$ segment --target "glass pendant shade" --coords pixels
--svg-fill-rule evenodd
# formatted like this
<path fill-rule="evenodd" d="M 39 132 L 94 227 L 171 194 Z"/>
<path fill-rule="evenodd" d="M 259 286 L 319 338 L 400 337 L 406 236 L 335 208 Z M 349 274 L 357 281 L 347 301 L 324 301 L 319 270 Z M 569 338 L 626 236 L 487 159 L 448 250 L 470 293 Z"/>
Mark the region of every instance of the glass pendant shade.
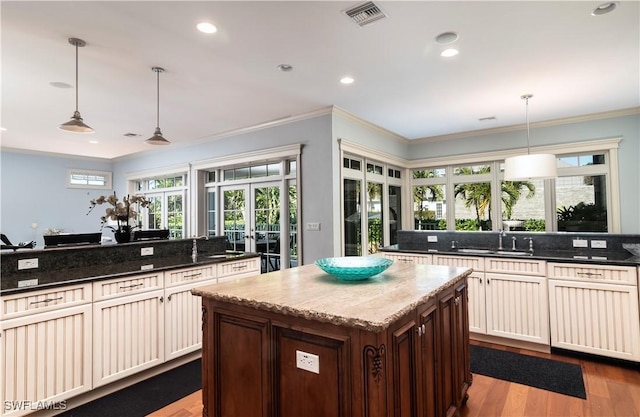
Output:
<path fill-rule="evenodd" d="M 557 164 L 555 155 L 551 154 L 529 154 L 505 158 L 504 179 L 506 181 L 526 180 L 535 179 L 548 179 L 557 177 Z"/>
<path fill-rule="evenodd" d="M 74 113 L 71 118 L 71 120 L 58 126 L 59 129 L 70 132 L 77 133 L 94 133 L 93 129 L 84 123 L 79 111 L 78 110 L 78 48 L 86 45 L 85 41 L 75 38 L 69 38 L 68 41 L 71 45 L 75 46 L 76 52 L 76 81 L 75 85 L 76 99 L 76 107 Z"/>
<path fill-rule="evenodd" d="M 527 140 L 527 154 L 510 157 L 505 159 L 504 176 L 504 181 L 514 181 L 540 179 L 549 179 L 557 177 L 557 164 L 555 155 L 551 154 L 530 154 L 529 136 L 528 101 L 534 95 L 526 94 L 520 97 L 526 101 L 526 118 Z"/>
<path fill-rule="evenodd" d="M 171 142 L 164 138 L 162 134 L 161 130 L 159 126 L 159 77 L 161 72 L 164 72 L 164 69 L 160 67 L 153 67 L 152 70 L 157 73 L 157 125 L 153 136 L 144 142 L 151 145 L 169 145 Z"/>

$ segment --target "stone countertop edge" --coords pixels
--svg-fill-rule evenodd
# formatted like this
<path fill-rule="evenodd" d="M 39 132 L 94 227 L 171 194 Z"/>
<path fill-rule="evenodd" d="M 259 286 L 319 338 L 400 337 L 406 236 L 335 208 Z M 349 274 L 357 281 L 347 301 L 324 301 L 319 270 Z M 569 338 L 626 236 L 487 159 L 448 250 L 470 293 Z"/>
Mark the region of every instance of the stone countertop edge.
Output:
<path fill-rule="evenodd" d="M 363 281 L 339 281 L 333 276 L 326 273 L 314 264 L 299 267 L 193 289 L 192 294 L 215 300 L 265 311 L 374 332 L 380 332 L 386 329 L 397 320 L 426 302 L 441 291 L 450 287 L 460 279 L 470 275 L 473 269 L 446 266 L 394 264 L 387 271 Z M 354 291 L 345 291 L 347 285 Z M 373 307 L 366 300 L 376 303 Z"/>
<path fill-rule="evenodd" d="M 596 264 L 607 265 L 634 266 L 640 266 L 640 256 L 633 256 L 630 252 L 628 257 L 624 259 L 607 259 L 598 257 L 598 255 L 591 254 L 591 258 L 580 256 L 580 252 L 576 251 L 568 251 L 565 253 L 558 251 L 540 251 L 537 253 L 522 255 L 502 254 L 494 252 L 486 253 L 462 252 L 455 250 L 450 251 L 429 249 L 425 250 L 409 249 L 400 249 L 394 246 L 382 247 L 379 252 L 407 254 L 430 255 L 439 255 L 470 257 L 487 257 L 509 259 L 528 259 L 543 260 L 553 262 L 563 262 Z M 610 254 L 602 252 L 601 256 L 605 257 Z M 510 251 L 505 248 L 504 252 Z"/>
<path fill-rule="evenodd" d="M 26 292 L 50 289 L 63 286 L 80 284 L 124 277 L 132 275 L 153 273 L 159 271 L 165 271 L 177 269 L 195 267 L 257 257 L 262 256 L 258 253 L 253 253 L 247 252 L 241 255 L 231 255 L 225 258 L 216 257 L 214 258 L 209 255 L 199 255 L 195 261 L 188 256 L 182 257 L 183 260 L 177 263 L 148 269 L 138 269 L 122 272 L 99 274 L 73 279 L 42 284 L 39 285 L 5 289 L 0 291 L 0 296 L 6 296 Z M 153 259 L 143 259 L 138 263 L 142 265 L 153 263 Z"/>

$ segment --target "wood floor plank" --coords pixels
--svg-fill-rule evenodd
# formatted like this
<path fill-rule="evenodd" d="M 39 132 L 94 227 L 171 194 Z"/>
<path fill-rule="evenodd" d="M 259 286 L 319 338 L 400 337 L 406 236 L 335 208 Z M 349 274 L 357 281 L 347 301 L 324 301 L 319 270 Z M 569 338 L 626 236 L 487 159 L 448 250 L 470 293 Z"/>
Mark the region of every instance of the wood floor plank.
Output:
<path fill-rule="evenodd" d="M 502 415 L 517 416 L 525 416 L 525 411 L 526 401 L 529 394 L 530 388 L 529 386 L 518 384 L 509 384 L 505 401 L 504 406 L 502 411 Z"/>

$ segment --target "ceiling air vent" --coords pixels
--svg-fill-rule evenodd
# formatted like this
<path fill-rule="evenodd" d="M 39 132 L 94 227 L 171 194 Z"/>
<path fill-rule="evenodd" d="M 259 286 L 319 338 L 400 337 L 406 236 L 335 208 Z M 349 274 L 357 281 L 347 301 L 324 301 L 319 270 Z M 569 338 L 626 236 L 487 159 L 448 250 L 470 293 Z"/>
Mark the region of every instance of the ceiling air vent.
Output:
<path fill-rule="evenodd" d="M 366 2 L 349 9 L 345 10 L 344 13 L 361 27 L 381 19 L 386 18 L 386 15 L 381 11 L 379 7 L 372 2 Z"/>

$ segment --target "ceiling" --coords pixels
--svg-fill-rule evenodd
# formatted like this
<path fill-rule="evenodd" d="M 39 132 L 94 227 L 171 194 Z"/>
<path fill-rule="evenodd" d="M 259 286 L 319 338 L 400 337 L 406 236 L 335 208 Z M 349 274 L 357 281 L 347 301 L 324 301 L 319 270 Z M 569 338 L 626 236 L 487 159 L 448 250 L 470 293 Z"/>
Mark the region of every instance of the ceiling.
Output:
<path fill-rule="evenodd" d="M 520 96 L 528 92 L 535 96 L 529 101 L 529 121 L 534 122 L 633 108 L 640 105 L 640 14 L 638 1 L 622 1 L 614 12 L 594 17 L 590 13 L 601 1 L 468 1 L 375 1 L 387 17 L 361 28 L 342 12 L 362 2 L 338 1 L 192 1 L 65 1 L 1 1 L 2 106 L 1 111 L 2 147 L 96 157 L 114 158 L 155 148 L 143 141 L 153 135 L 156 124 L 157 77 L 151 68 L 157 65 L 167 70 L 160 75 L 160 128 L 172 146 L 182 146 L 253 126 L 334 106 L 410 140 L 523 124 L 526 110 Z M 90 135 L 65 132 L 55 127 L 69 120 L 75 108 L 75 47 L 67 43 L 70 36 L 83 39 L 87 46 L 79 49 L 79 109 L 85 123 L 96 130 Z M 440 45 L 435 38 L 446 31 L 456 32 L 460 38 L 451 45 Z M 203 20 L 216 24 L 218 32 L 207 36 L 195 28 Z M 440 57 L 441 50 L 453 46 L 461 52 L 452 58 Z M 356 82 L 344 86 L 338 81 L 347 74 Z M 291 64 L 291 72 L 279 71 L 278 64 Z M 51 83 L 66 83 L 69 88 L 54 87 Z"/>

